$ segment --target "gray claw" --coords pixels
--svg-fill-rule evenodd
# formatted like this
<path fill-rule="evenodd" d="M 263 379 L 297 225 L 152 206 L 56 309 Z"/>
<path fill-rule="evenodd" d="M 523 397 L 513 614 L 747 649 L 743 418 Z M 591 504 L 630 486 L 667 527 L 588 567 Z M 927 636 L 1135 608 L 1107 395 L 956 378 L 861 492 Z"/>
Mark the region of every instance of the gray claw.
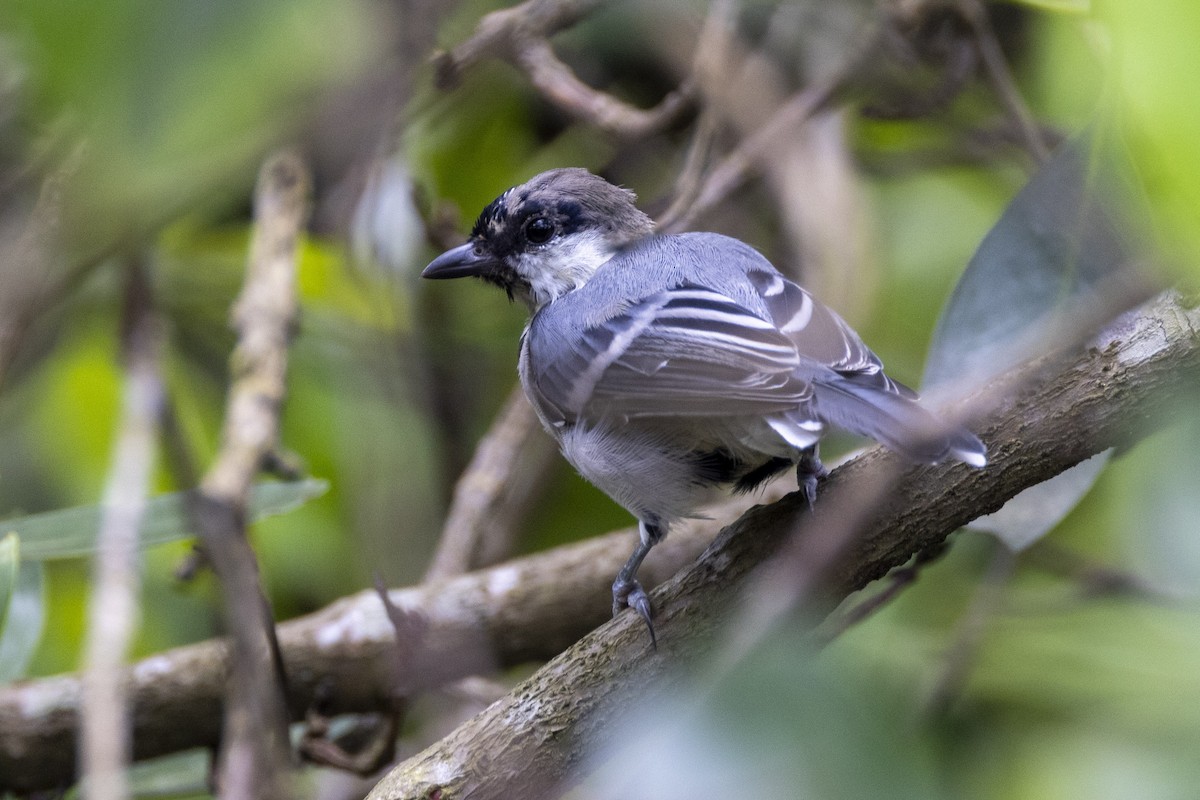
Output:
<path fill-rule="evenodd" d="M 657 650 L 657 641 L 652 619 L 652 607 L 647 593 L 637 580 L 624 580 L 618 579 L 613 586 L 613 612 L 614 618 L 626 608 L 631 608 L 638 612 L 646 624 L 651 639 L 652 647 Z"/>

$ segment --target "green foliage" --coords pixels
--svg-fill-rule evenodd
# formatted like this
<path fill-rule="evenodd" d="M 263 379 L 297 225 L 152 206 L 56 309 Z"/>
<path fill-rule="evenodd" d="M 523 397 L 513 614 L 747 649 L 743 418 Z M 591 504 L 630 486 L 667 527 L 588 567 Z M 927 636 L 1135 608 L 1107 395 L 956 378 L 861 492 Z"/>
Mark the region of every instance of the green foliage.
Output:
<path fill-rule="evenodd" d="M 258 0 L 251 2 L 161 3 L 150 0 L 102 0 L 79 5 L 13 0 L 0 11 L 0 26 L 15 33 L 14 44 L 29 73 L 26 112 L 32 126 L 54 128 L 58 137 L 80 132 L 86 139 L 81 170 L 72 197 L 72 237 L 89 253 L 100 243 L 151 232 L 189 207 L 228 202 L 230 190 L 244 190 L 263 151 L 301 117 L 307 97 L 360 67 L 373 42 L 364 7 L 357 3 L 331 5 L 314 1 Z"/>
<path fill-rule="evenodd" d="M 104 510 L 100 504 L 64 509 L 7 520 L 0 524 L 0 530 L 5 532 L 0 540 L 0 680 L 10 680 L 23 675 L 38 647 L 44 627 L 44 575 L 41 562 L 84 557 L 94 552 Z M 148 501 L 139 533 L 139 547 L 145 548 L 194 537 L 187 518 L 185 493 L 174 493 L 153 498 Z M 262 483 L 252 488 L 247 510 L 248 520 L 252 522 L 272 516 L 286 514 L 326 492 L 328 485 L 325 481 L 309 479 L 282 483 Z M 8 610 L 14 604 L 17 608 L 8 620 Z M 23 543 L 18 558 L 18 541 Z"/>
<path fill-rule="evenodd" d="M 1191 0 L 1153 0 L 1141 3 L 1107 1 L 1100 5 L 1099 14 L 1111 36 L 1113 81 L 1132 159 L 1151 202 L 1151 217 L 1155 232 L 1161 238 L 1171 265 L 1194 281 L 1200 272 L 1200 228 L 1195 224 L 1200 212 L 1200 186 L 1194 177 L 1200 173 L 1200 156 L 1195 145 L 1200 139 L 1200 104 L 1185 100 L 1193 95 L 1196 77 L 1200 72 L 1200 54 L 1195 45 L 1195 31 L 1200 30 L 1200 6 Z"/>
<path fill-rule="evenodd" d="M 7 535 L 17 537 L 23 542 L 21 557 L 28 560 L 42 560 L 80 557 L 94 552 L 104 509 L 100 504 L 58 510 L 3 521 L 0 525 Z M 187 519 L 185 493 L 173 493 L 152 498 L 147 503 L 139 533 L 139 547 L 147 547 L 194 536 Z M 253 487 L 248 502 L 247 515 L 250 522 L 270 516 L 286 513 L 327 492 L 328 482 L 308 479 L 293 482 L 261 483 Z"/>
<path fill-rule="evenodd" d="M 0 681 L 10 681 L 25 676 L 43 635 L 46 615 L 44 564 L 35 561 L 21 564 L 15 574 L 6 617 L 0 623 Z"/>
<path fill-rule="evenodd" d="M 129 774 L 129 786 L 133 796 L 143 798 L 169 798 L 173 800 L 202 800 L 215 797 L 209 785 L 212 768 L 210 751 L 197 749 L 140 762 L 132 767 Z M 78 800 L 87 793 L 77 784 L 64 794 L 64 800 Z"/>
<path fill-rule="evenodd" d="M 17 534 L 11 531 L 0 536 L 0 635 L 2 635 L 7 619 L 10 605 L 17 583 L 19 563 L 19 544 L 20 540 Z"/>
<path fill-rule="evenodd" d="M 1178 426 L 1114 459 L 1097 478 L 1049 490 L 1052 502 L 1015 527 L 1050 537 L 1026 550 L 1000 604 L 986 618 L 961 689 L 945 713 L 931 713 L 926 701 L 945 675 L 996 544 L 967 532 L 894 603 L 820 653 L 785 629 L 712 685 L 689 684 L 640 715 L 622 750 L 582 792 L 585 796 L 962 797 L 1191 797 L 1198 782 L 1200 643 L 1193 602 L 1200 577 L 1195 483 L 1200 437 L 1186 403 Z M 0 516 L 0 588 L 0 680 L 76 668 L 90 575 L 80 559 L 93 545 L 123 379 L 119 353 L 121 269 L 104 254 L 132 252 L 143 258 L 168 335 L 163 369 L 182 443 L 201 472 L 217 450 L 233 339 L 227 317 L 243 277 L 249 233 L 247 193 L 263 155 L 316 116 L 329 91 L 369 78 L 386 38 L 372 4 L 276 0 L 202 3 L 108 0 L 75 4 L 16 0 L 0 5 L 0 65 L 21 64 L 20 90 L 0 120 L 19 119 L 16 157 L 36 173 L 84 143 L 63 220 L 72 259 L 91 269 L 41 322 L 48 328 L 0 394 Z M 414 262 L 387 274 L 349 259 L 337 227 L 324 217 L 300 249 L 301 326 L 292 348 L 282 440 L 316 479 L 258 487 L 259 512 L 296 510 L 255 523 L 252 533 L 274 608 L 284 619 L 366 586 L 373 572 L 394 585 L 417 580 L 425 568 L 457 469 L 514 383 L 517 342 L 525 315 L 487 285 L 419 285 Z M 985 81 L 927 120 L 846 118 L 873 224 L 863 235 L 881 272 L 863 278 L 864 317 L 852 321 L 897 377 L 916 385 L 931 340 L 929 371 L 958 374 L 999 333 L 1023 330 L 1083 273 L 1110 265 L 1111 241 L 1044 248 L 1038 225 L 1063 230 L 1093 192 L 1096 160 L 1051 163 L 1025 192 L 1026 166 L 1007 149 L 930 160 L 1000 113 Z M 1200 104 L 1193 103 L 1200 7 L 1191 0 L 1136 3 L 1021 0 L 1025 35 L 1007 41 L 1021 91 L 1038 115 L 1069 134 L 1097 130 L 1107 159 L 1130 159 L 1133 179 L 1100 195 L 1128 212 L 1119 233 L 1150 231 L 1183 277 L 1197 276 Z M 608 170 L 650 200 L 676 177 L 693 127 L 640 142 L 617 142 L 551 108 L 511 67 L 487 60 L 453 94 L 433 91 L 422 72 L 404 111 L 399 145 L 426 209 L 452 202 L 462 230 L 495 194 L 545 168 L 568 164 Z M 135 653 L 156 651 L 218 633 L 211 579 L 181 587 L 170 574 L 186 550 L 178 470 L 161 466 L 144 538 L 143 560 L 145 621 Z M 650 26 L 634 4 L 616 4 L 555 40 L 560 54 L 618 93 L 651 104 L 655 82 L 641 79 L 645 51 L 674 33 Z M 560 466 L 522 532 L 520 550 L 544 548 L 633 522 L 626 513 Z M 1036 567 L 1038 548 L 1053 545 L 1135 574 L 1162 594 L 1097 594 L 1084 575 Z M 778 213 L 751 189 L 719 209 L 707 226 L 755 231 L 754 243 L 782 264 L 789 246 L 773 240 Z M 138 790 L 203 793 L 204 757 L 188 754 L 136 770 Z M 493 1 L 460 6 L 438 34 L 443 46 L 463 40 Z M 344 190 L 319 128 L 302 129 L 322 169 L 317 194 Z M 322 135 L 351 139 L 361 121 L 347 116 Z M 937 314 L 969 260 L 972 264 L 936 334 Z M 764 39 L 774 4 L 758 4 Z"/>

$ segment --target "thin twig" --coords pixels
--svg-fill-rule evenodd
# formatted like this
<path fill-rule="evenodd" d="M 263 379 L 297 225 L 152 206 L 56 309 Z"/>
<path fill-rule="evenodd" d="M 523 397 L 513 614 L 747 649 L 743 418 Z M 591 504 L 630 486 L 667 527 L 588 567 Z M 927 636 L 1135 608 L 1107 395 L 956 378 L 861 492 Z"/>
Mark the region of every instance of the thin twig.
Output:
<path fill-rule="evenodd" d="M 309 178 L 305 166 L 295 153 L 283 153 L 268 159 L 261 169 L 255 200 L 256 223 L 244 288 L 233 310 L 233 323 L 240 336 L 232 360 L 233 383 L 229 393 L 220 453 L 200 484 L 197 525 L 205 551 L 223 587 L 225 620 L 232 637 L 232 672 L 227 695 L 219 780 L 222 794 L 233 798 L 264 798 L 289 796 L 283 781 L 287 752 L 285 707 L 273 618 L 261 586 L 256 559 L 245 534 L 245 509 L 249 488 L 270 455 L 278 449 L 279 422 L 285 390 L 288 345 L 295 326 L 298 309 L 295 282 L 297 245 L 308 211 Z"/>
<path fill-rule="evenodd" d="M 617 137 L 639 138 L 670 127 L 692 107 L 692 86 L 687 82 L 668 94 L 653 109 L 640 109 L 582 82 L 570 68 L 558 58 L 549 42 L 550 35 L 576 23 L 600 4 L 599 0 L 529 0 L 517 6 L 493 12 L 482 19 L 469 39 L 449 52 L 440 52 L 434 56 L 435 84 L 445 89 L 456 87 L 464 70 L 486 57 L 503 59 L 524 73 L 532 85 L 545 99 L 573 117 Z"/>
<path fill-rule="evenodd" d="M 814 643 L 819 647 L 828 645 L 855 626 L 868 619 L 891 602 L 916 581 L 919 575 L 919 569 L 915 566 L 899 568 L 890 572 L 883 588 L 838 615 L 828 617 L 814 633 Z"/>
<path fill-rule="evenodd" d="M 140 585 L 137 563 L 138 534 L 155 461 L 155 447 L 163 390 L 159 367 L 162 331 L 150 304 L 142 266 L 135 260 L 129 266 L 126 296 L 126 327 L 123 346 L 126 374 L 122 418 L 118 432 L 93 569 L 93 584 L 88 610 L 81 703 L 80 761 L 90 800 L 118 800 L 130 796 L 126 773 L 131 753 L 131 724 L 124 661 L 140 619 L 138 600 Z"/>
<path fill-rule="evenodd" d="M 706 108 L 699 116 L 683 165 L 676 179 L 670 204 L 660 217 L 656 226 L 660 233 L 671 233 L 677 230 L 676 220 L 681 218 L 685 210 L 694 203 L 707 167 L 708 159 L 718 127 L 716 115 Z"/>
<path fill-rule="evenodd" d="M 425 577 L 426 582 L 446 578 L 493 563 L 509 553 L 528 498 L 542 482 L 548 467 L 554 463 L 556 451 L 551 440 L 542 433 L 540 424 L 520 388 L 514 390 L 487 434 L 480 442 L 470 463 L 456 485 L 452 502 L 437 549 Z"/>
<path fill-rule="evenodd" d="M 716 135 L 720 127 L 717 113 L 709 101 L 703 101 L 683 166 L 676 179 L 671 204 L 659 218 L 657 227 L 660 232 L 669 233 L 677 230 L 676 222 L 695 200 L 705 173 Z M 716 0 L 710 7 L 697 40 L 692 66 L 692 72 L 702 90 L 709 77 L 721 72 L 725 38 L 733 10 L 732 0 Z"/>
<path fill-rule="evenodd" d="M 592 88 L 579 79 L 570 68 L 557 57 L 548 41 L 541 38 L 531 37 L 517 44 L 513 61 L 527 76 L 531 84 L 544 98 L 579 120 L 611 135 L 628 139 L 642 138 L 669 127 L 691 109 L 694 90 L 690 82 L 685 81 L 650 110 L 637 108 L 605 92 Z"/>
<path fill-rule="evenodd" d="M 1051 152 L 1045 142 L 1039 125 L 1026 105 L 1016 84 L 987 14 L 987 10 L 979 0 L 959 0 L 958 6 L 962 15 L 972 28 L 987 75 L 1007 112 L 1011 116 L 1022 135 L 1026 148 L 1038 163 L 1046 162 Z"/>
<path fill-rule="evenodd" d="M 839 88 L 845 71 L 817 82 L 794 94 L 768 121 L 743 141 L 708 173 L 706 180 L 696 193 L 695 201 L 682 213 L 670 220 L 670 231 L 688 229 L 701 217 L 726 198 L 747 179 L 752 169 L 770 149 L 775 140 L 806 120 L 827 104 Z"/>
<path fill-rule="evenodd" d="M 450 51 L 436 53 L 433 60 L 436 72 L 435 81 L 440 88 L 449 89 L 457 85 L 464 71 L 483 59 L 491 57 L 504 58 L 511 50 L 515 39 L 521 35 L 547 37 L 574 24 L 602 4 L 604 0 L 527 0 L 518 5 L 490 13 L 482 18 L 471 37 Z"/>

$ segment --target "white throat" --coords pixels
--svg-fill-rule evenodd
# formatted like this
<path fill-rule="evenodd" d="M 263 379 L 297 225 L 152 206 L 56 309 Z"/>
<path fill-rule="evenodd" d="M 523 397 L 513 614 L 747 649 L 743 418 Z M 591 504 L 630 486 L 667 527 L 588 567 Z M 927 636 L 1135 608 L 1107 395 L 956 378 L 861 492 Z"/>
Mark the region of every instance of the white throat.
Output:
<path fill-rule="evenodd" d="M 576 233 L 561 239 L 541 250 L 520 254 L 515 267 L 516 271 L 529 282 L 531 303 L 534 311 L 565 294 L 584 285 L 601 265 L 610 260 L 616 250 L 599 231 Z"/>

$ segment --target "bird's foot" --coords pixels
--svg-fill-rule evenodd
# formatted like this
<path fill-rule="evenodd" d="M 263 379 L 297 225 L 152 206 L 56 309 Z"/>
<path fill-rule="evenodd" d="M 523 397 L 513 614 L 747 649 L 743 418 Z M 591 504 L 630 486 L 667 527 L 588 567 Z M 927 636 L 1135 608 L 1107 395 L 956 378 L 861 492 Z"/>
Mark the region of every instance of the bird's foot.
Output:
<path fill-rule="evenodd" d="M 797 465 L 797 478 L 799 487 L 803 492 L 809 508 L 810 512 L 813 510 L 819 484 L 823 480 L 828 476 L 829 472 L 818 457 L 814 447 L 811 452 L 805 452 Z"/>
<path fill-rule="evenodd" d="M 615 618 L 626 608 L 631 608 L 637 611 L 645 622 L 651 639 L 652 647 L 657 650 L 657 644 L 655 630 L 653 625 L 651 604 L 647 593 L 636 579 L 626 579 L 618 577 L 612 586 L 613 598 L 613 614 Z"/>

